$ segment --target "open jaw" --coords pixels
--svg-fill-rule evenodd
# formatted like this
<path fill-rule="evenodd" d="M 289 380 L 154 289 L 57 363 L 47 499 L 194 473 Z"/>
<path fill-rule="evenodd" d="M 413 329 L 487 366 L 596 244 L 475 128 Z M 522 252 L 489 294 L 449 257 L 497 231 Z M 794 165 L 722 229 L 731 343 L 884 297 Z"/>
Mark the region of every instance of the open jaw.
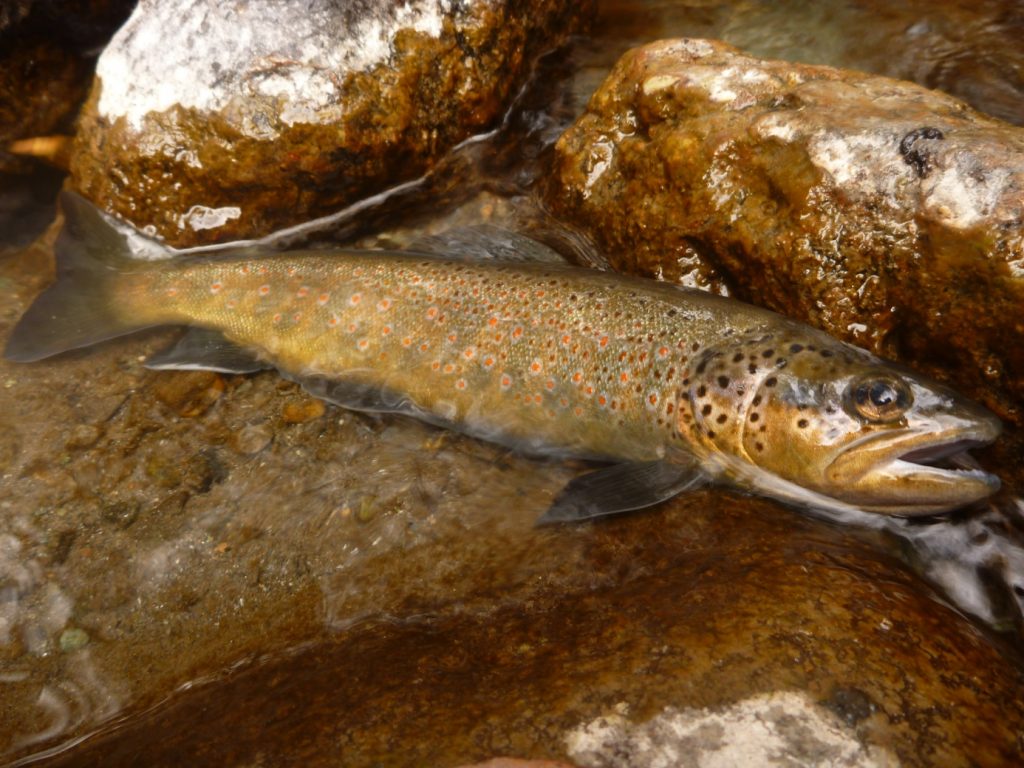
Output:
<path fill-rule="evenodd" d="M 848 471 L 860 464 L 859 477 L 853 480 L 850 489 L 858 505 L 865 509 L 903 516 L 931 514 L 951 510 L 988 497 L 1000 488 L 1000 478 L 981 469 L 968 450 L 991 443 L 999 433 L 998 426 L 985 423 L 966 428 L 932 432 L 906 430 L 862 444 L 860 451 L 854 451 L 841 462 Z"/>

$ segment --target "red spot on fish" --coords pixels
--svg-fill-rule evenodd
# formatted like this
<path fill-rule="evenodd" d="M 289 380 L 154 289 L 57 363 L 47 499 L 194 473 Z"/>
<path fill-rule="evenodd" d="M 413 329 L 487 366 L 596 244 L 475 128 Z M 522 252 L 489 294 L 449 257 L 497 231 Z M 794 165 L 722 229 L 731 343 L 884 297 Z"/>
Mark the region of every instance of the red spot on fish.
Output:
<path fill-rule="evenodd" d="M 658 399 L 657 393 L 651 393 L 648 398 L 649 403 L 653 406 L 657 405 Z"/>
<path fill-rule="evenodd" d="M 296 295 L 299 298 L 303 298 L 307 296 L 309 292 L 309 287 L 303 286 L 297 290 Z"/>
<path fill-rule="evenodd" d="M 571 342 L 571 336 L 567 334 L 562 336 L 562 344 L 568 346 Z"/>
<path fill-rule="evenodd" d="M 272 318 L 274 323 L 280 322 L 282 319 L 282 314 L 280 313 L 275 313 Z"/>
<path fill-rule="evenodd" d="M 546 292 L 542 289 L 535 291 L 535 296 L 538 298 L 543 298 L 546 294 Z"/>
<path fill-rule="evenodd" d="M 539 405 L 541 404 L 543 399 L 541 395 L 540 394 L 536 394 L 533 399 L 535 403 Z"/>
<path fill-rule="evenodd" d="M 427 309 L 426 315 L 427 319 L 434 320 L 437 316 L 439 311 L 437 307 L 431 307 Z"/>
<path fill-rule="evenodd" d="M 581 382 L 583 377 L 582 372 L 578 371 L 572 375 L 572 381 L 577 384 Z"/>
<path fill-rule="evenodd" d="M 270 291 L 270 285 L 265 284 L 258 287 L 258 292 L 261 296 L 265 296 L 269 295 Z"/>
<path fill-rule="evenodd" d="M 495 364 L 495 359 L 489 355 L 488 357 L 484 358 L 483 363 L 484 366 L 490 368 Z"/>
<path fill-rule="evenodd" d="M 259 266 L 257 272 L 258 270 L 258 274 L 263 275 L 267 274 L 267 267 L 265 266 Z"/>
<path fill-rule="evenodd" d="M 391 327 L 386 325 L 387 326 L 383 326 L 382 330 L 382 334 L 385 335 L 389 335 L 391 332 Z"/>
<path fill-rule="evenodd" d="M 384 298 L 378 302 L 377 307 L 378 311 L 382 312 L 387 310 L 391 307 L 392 303 L 390 299 Z"/>
<path fill-rule="evenodd" d="M 519 339 L 523 334 L 524 330 L 522 326 L 517 326 L 513 329 L 512 336 L 515 339 Z"/>
<path fill-rule="evenodd" d="M 669 353 L 669 348 L 663 346 L 658 349 L 658 356 L 661 358 L 666 358 Z"/>
<path fill-rule="evenodd" d="M 224 285 L 220 282 L 215 282 L 210 285 L 210 289 L 209 289 L 212 294 L 218 294 L 222 289 Z"/>
<path fill-rule="evenodd" d="M 474 347 L 468 347 L 464 350 L 463 354 L 467 359 L 471 359 L 475 356 L 476 351 Z"/>
<path fill-rule="evenodd" d="M 494 337 L 493 337 L 496 342 L 500 342 L 502 340 L 504 336 L 501 332 L 494 334 Z"/>
<path fill-rule="evenodd" d="M 366 350 L 369 346 L 369 339 L 364 338 L 357 341 L 357 347 L 361 350 Z"/>
<path fill-rule="evenodd" d="M 293 266 L 289 267 L 288 266 L 287 272 L 288 276 L 293 276 L 297 273 L 297 268 Z M 244 271 L 248 271 L 246 270 L 243 268 Z"/>
<path fill-rule="evenodd" d="M 600 406 L 604 406 L 607 404 L 607 400 L 606 396 L 602 394 L 598 396 L 597 401 Z"/>
<path fill-rule="evenodd" d="M 336 315 L 332 315 L 327 323 L 332 327 L 336 327 L 339 323 L 339 319 Z"/>
<path fill-rule="evenodd" d="M 467 386 L 466 380 L 462 378 L 456 380 L 455 387 L 460 390 L 465 390 Z"/>
<path fill-rule="evenodd" d="M 449 363 L 450 364 L 445 364 L 444 368 L 444 372 L 449 374 L 453 372 L 454 370 L 454 365 Z"/>
<path fill-rule="evenodd" d="M 539 374 L 541 372 L 543 367 L 542 364 L 539 360 L 535 359 L 530 366 L 530 371 L 535 374 Z"/>
<path fill-rule="evenodd" d="M 409 337 L 405 337 L 402 339 L 402 343 L 403 347 L 410 347 L 412 344 L 412 339 Z"/>
<path fill-rule="evenodd" d="M 440 369 L 441 365 L 440 361 L 434 360 L 431 365 L 432 369 L 436 371 Z"/>
<path fill-rule="evenodd" d="M 294 322 L 298 322 L 302 316 L 301 313 L 298 313 L 298 312 L 294 314 L 292 318 Z"/>
<path fill-rule="evenodd" d="M 354 323 L 350 323 L 347 328 L 348 332 L 350 333 L 354 333 L 357 329 L 357 325 Z"/>
<path fill-rule="evenodd" d="M 495 316 L 493 316 L 489 319 L 488 324 L 492 327 L 496 326 L 499 322 L 499 318 Z"/>
<path fill-rule="evenodd" d="M 609 342 L 609 338 L 608 336 L 604 336 L 600 338 L 599 344 L 602 348 L 607 346 Z"/>
<path fill-rule="evenodd" d="M 548 390 L 552 390 L 555 388 L 556 382 L 552 379 L 548 379 L 545 384 L 545 385 Z"/>
<path fill-rule="evenodd" d="M 234 300 L 227 300 L 226 303 L 226 308 L 229 309 L 235 309 L 238 303 Z"/>
<path fill-rule="evenodd" d="M 429 349 L 429 345 L 426 341 L 419 346 L 420 351 L 424 352 L 428 350 Z"/>
<path fill-rule="evenodd" d="M 577 405 L 574 409 L 574 414 L 578 417 L 582 417 L 583 413 L 583 408 Z"/>
<path fill-rule="evenodd" d="M 565 398 L 563 397 L 559 399 L 559 403 L 562 408 L 564 408 L 568 407 L 569 401 Z"/>
<path fill-rule="evenodd" d="M 449 334 L 447 338 L 449 342 L 454 343 L 457 339 L 457 334 L 452 333 L 454 334 Z"/>
<path fill-rule="evenodd" d="M 175 287 L 171 287 L 167 289 L 166 294 L 167 296 L 172 297 L 176 296 L 178 293 L 178 289 Z"/>
<path fill-rule="evenodd" d="M 362 298 L 361 293 L 354 293 L 349 299 L 349 303 L 351 306 L 355 306 L 359 304 Z"/>
<path fill-rule="evenodd" d="M 507 375 L 502 375 L 500 381 L 500 385 L 501 389 L 507 389 L 511 386 L 512 382 L 511 377 Z"/>
<path fill-rule="evenodd" d="M 630 378 L 628 373 L 623 371 L 620 375 L 620 380 L 623 382 L 628 382 Z"/>
<path fill-rule="evenodd" d="M 319 305 L 323 306 L 328 302 L 329 298 L 329 293 L 323 293 L 319 295 L 317 300 Z"/>

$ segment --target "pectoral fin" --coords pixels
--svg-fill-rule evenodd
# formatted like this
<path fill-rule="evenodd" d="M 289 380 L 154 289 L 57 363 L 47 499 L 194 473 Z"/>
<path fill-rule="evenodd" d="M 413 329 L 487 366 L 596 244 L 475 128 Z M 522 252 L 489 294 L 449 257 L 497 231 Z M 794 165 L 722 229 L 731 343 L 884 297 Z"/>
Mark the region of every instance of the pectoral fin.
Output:
<path fill-rule="evenodd" d="M 149 357 L 145 364 L 147 368 L 159 370 L 209 370 L 227 373 L 251 373 L 272 367 L 260 360 L 254 352 L 238 346 L 229 341 L 218 331 L 196 327 L 188 330 L 175 344 Z"/>
<path fill-rule="evenodd" d="M 537 525 L 578 521 L 645 508 L 666 500 L 684 491 L 698 486 L 706 480 L 695 464 L 681 464 L 665 461 L 648 462 L 616 464 L 581 475 L 570 482 L 547 511 L 537 520 Z"/>

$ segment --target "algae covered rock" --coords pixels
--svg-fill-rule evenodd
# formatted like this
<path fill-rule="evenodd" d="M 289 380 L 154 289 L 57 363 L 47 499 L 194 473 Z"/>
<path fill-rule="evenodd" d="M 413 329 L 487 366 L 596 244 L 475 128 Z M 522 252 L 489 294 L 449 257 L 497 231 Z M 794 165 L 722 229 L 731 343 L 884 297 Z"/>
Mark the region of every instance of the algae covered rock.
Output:
<path fill-rule="evenodd" d="M 550 209 L 591 234 L 616 268 L 731 293 L 814 324 L 839 337 L 890 356 L 934 361 L 955 372 L 960 384 L 1006 416 L 1016 417 L 1024 388 L 1024 326 L 1018 310 L 1024 297 L 1024 130 L 984 116 L 953 98 L 909 83 L 832 68 L 756 59 L 722 43 L 689 39 L 658 42 L 626 53 L 594 96 L 585 114 L 559 140 L 546 196 Z"/>
<path fill-rule="evenodd" d="M 179 245 L 248 237 L 319 216 L 394 184 L 420 175 L 456 143 L 495 124 L 526 80 L 537 55 L 559 45 L 588 18 L 593 4 L 547 0 L 526 4 L 502 0 L 417 0 L 405 3 L 316 0 L 312 2 L 229 3 L 144 0 L 99 59 L 94 87 L 82 116 L 72 168 L 74 185 L 99 205 Z"/>

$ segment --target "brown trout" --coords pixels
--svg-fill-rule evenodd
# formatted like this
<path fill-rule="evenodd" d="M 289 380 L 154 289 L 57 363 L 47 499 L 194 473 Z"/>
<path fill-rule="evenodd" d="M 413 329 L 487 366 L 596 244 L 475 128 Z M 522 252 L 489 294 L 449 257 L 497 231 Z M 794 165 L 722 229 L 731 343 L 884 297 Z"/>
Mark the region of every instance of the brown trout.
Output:
<path fill-rule="evenodd" d="M 804 325 L 741 302 L 653 281 L 550 263 L 444 258 L 428 253 L 363 251 L 228 252 L 215 257 L 144 261 L 132 258 L 127 235 L 82 198 L 63 194 L 65 226 L 57 244 L 59 278 L 26 312 L 6 344 L 7 359 L 28 362 L 151 326 L 186 325 L 193 329 L 175 347 L 150 359 L 150 367 L 248 372 L 272 366 L 326 400 L 354 409 L 405 413 L 536 454 L 585 458 L 611 463 L 570 482 L 543 521 L 573 520 L 641 508 L 671 497 L 701 479 L 721 480 L 789 502 L 832 511 L 859 510 L 903 516 L 936 513 L 979 501 L 999 488 L 999 480 L 968 463 L 966 449 L 993 441 L 1001 428 L 995 416 L 938 384 Z"/>

